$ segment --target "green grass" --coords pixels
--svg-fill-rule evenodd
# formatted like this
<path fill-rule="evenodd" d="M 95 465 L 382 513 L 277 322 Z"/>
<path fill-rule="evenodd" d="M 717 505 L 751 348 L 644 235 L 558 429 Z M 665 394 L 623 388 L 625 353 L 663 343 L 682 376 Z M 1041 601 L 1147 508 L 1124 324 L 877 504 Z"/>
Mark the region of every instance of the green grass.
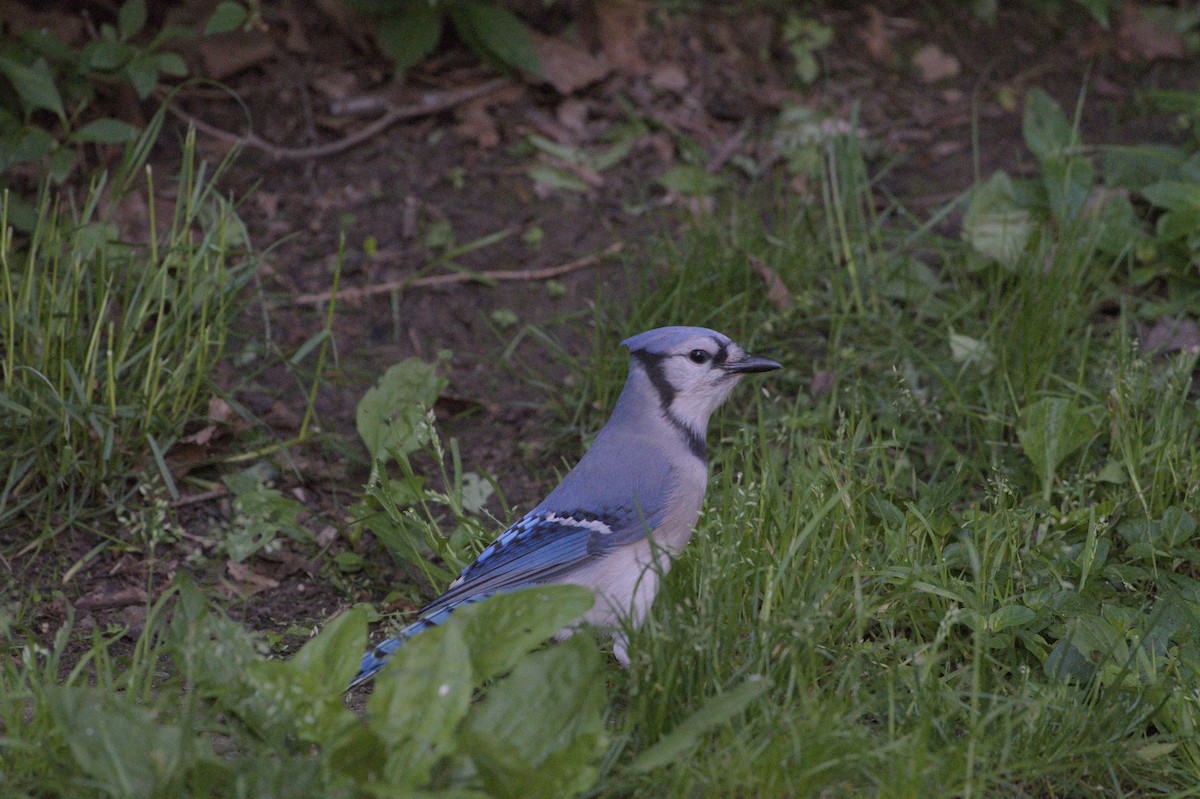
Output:
<path fill-rule="evenodd" d="M 181 171 L 164 182 L 143 165 L 162 122 L 159 114 L 113 176 L 98 175 L 78 205 L 66 192 L 45 190 L 34 230 L 27 236 L 15 240 L 0 208 L 0 419 L 0 450 L 5 454 L 0 481 L 0 525 L 25 523 L 41 541 L 94 517 L 137 504 L 137 486 L 154 483 L 176 492 L 164 455 L 189 421 L 203 416 L 213 390 L 212 371 L 221 358 L 245 282 L 253 273 L 254 259 L 246 257 L 247 237 L 231 202 L 215 189 L 225 163 L 212 170 L 196 161 L 192 137 L 184 143 Z M 144 246 L 126 243 L 112 218 L 113 210 L 133 191 L 143 191 L 152 235 Z M 164 207 L 172 209 L 169 220 L 156 218 Z"/>
<path fill-rule="evenodd" d="M 689 553 L 668 580 L 648 627 L 635 637 L 636 662 L 620 687 L 620 728 L 633 752 L 663 736 L 707 698 L 754 674 L 769 678 L 775 689 L 683 762 L 631 780 L 615 762 L 603 795 L 1115 796 L 1195 792 L 1200 754 L 1193 732 L 1200 717 L 1200 557 L 1194 519 L 1200 493 L 1200 407 L 1192 383 L 1196 354 L 1151 360 L 1139 356 L 1131 336 L 1139 296 L 1121 285 L 1126 263 L 1094 252 L 1095 230 L 1041 231 L 1015 268 L 973 267 L 963 244 L 925 237 L 916 242 L 934 265 L 934 279 L 893 240 L 901 230 L 874 227 L 866 185 L 841 190 L 851 207 L 797 207 L 784 205 L 763 225 L 761 209 L 742 208 L 690 236 L 667 283 L 600 339 L 663 323 L 703 323 L 729 333 L 786 364 L 767 384 L 744 387 L 718 420 L 707 508 Z M 776 312 L 743 262 L 755 253 L 793 288 L 798 308 Z M 819 399 L 808 392 L 813 369 L 832 371 L 837 388 Z M 1123 303 L 1118 317 L 1097 315 L 1100 303 L 1115 296 Z M 951 335 L 970 336 L 970 354 L 954 353 Z"/>
<path fill-rule="evenodd" d="M 1123 796 L 1162 792 L 1193 795 L 1200 770 L 1200 748 L 1192 734 L 1200 717 L 1200 552 L 1194 519 L 1200 494 L 1200 407 L 1192 383 L 1196 354 L 1151 360 L 1139 356 L 1131 336 L 1139 297 L 1121 285 L 1125 264 L 1091 249 L 1096 230 L 1042 231 L 1015 268 L 974 267 L 964 244 L 925 237 L 916 242 L 934 265 L 934 280 L 893 240 L 902 230 L 876 227 L 863 183 L 840 191 L 852 208 L 806 207 L 783 206 L 763 225 L 761 209 L 741 208 L 689 237 L 667 282 L 601 339 L 664 323 L 706 323 L 785 363 L 765 384 L 743 387 L 718 420 L 709 493 L 697 537 L 661 594 L 649 625 L 634 638 L 635 664 L 619 687 L 619 725 L 630 753 L 658 740 L 705 700 L 753 674 L 770 679 L 773 692 L 712 735 L 687 761 L 632 779 L 615 762 L 602 795 Z M 775 311 L 743 262 L 755 253 L 793 288 L 797 309 Z M 821 398 L 809 394 L 813 369 L 832 371 L 837 388 Z M 1124 307 L 1116 318 L 1097 315 L 1099 303 L 1116 296 Z M 971 337 L 973 357 L 953 352 L 954 334 Z M 1049 406 L 1066 415 L 1038 415 Z"/>
<path fill-rule="evenodd" d="M 1034 202 L 1014 258 L 987 259 L 974 242 L 942 238 L 876 199 L 856 143 L 830 143 L 819 196 L 806 200 L 780 194 L 729 205 L 651 256 L 671 267 L 624 306 L 601 302 L 593 319 L 594 355 L 555 399 L 562 423 L 585 441 L 602 424 L 623 379 L 627 357 L 616 342 L 650 326 L 678 323 L 714 326 L 786 367 L 742 386 L 710 430 L 711 480 L 697 535 L 670 574 L 646 624 L 633 635 L 631 668 L 599 667 L 589 638 L 537 649 L 578 596 L 518 595 L 471 607 L 413 642 L 383 674 L 360 720 L 339 696 L 365 643 L 362 611 L 343 615 L 291 660 L 270 659 L 261 643 L 184 584 L 156 604 L 133 655 L 113 656 L 115 639 L 97 632 L 85 656 L 66 673 L 67 632 L 49 646 L 22 636 L 24 621 L 0 622 L 0 794 L 7 796 L 358 796 L 381 795 L 677 797 L 704 796 L 1084 797 L 1195 796 L 1200 778 L 1200 531 L 1200 406 L 1194 386 L 1196 353 L 1155 357 L 1138 351 L 1134 325 L 1159 315 L 1165 292 L 1182 308 L 1195 288 L 1168 266 L 1139 263 L 1132 248 L 1101 248 L 1101 214 L 1065 214 L 1061 204 Z M 455 456 L 450 470 L 426 479 L 401 469 L 397 482 L 372 481 L 398 560 L 418 558 L 439 532 L 456 533 L 442 549 L 459 560 L 496 533 L 466 508 L 463 465 Z M 747 258 L 760 258 L 793 292 L 792 308 L 774 305 Z M 1147 268 L 1163 277 L 1147 287 L 1131 277 Z M 975 198 L 976 225 L 992 224 Z"/>

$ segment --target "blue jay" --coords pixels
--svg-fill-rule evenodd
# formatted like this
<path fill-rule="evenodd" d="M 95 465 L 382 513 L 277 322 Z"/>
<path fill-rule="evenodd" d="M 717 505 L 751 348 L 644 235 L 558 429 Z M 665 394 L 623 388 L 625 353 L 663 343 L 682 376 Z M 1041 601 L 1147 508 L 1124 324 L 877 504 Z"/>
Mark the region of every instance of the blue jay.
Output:
<path fill-rule="evenodd" d="M 628 618 L 636 628 L 645 616 L 672 561 L 690 539 L 700 511 L 707 483 L 706 430 L 710 415 L 723 403 L 743 375 L 781 368 L 775 360 L 749 354 L 723 334 L 699 327 L 663 327 L 638 334 L 622 342 L 632 353 L 629 375 L 611 416 L 589 450 L 545 500 L 505 531 L 470 564 L 442 595 L 423 609 L 419 619 L 365 655 L 351 688 L 371 678 L 406 639 L 445 620 L 456 608 L 501 593 L 535 585 L 573 583 L 593 589 L 597 601 L 581 621 L 615 631 L 614 656 L 626 666 L 629 662 L 621 621 Z"/>

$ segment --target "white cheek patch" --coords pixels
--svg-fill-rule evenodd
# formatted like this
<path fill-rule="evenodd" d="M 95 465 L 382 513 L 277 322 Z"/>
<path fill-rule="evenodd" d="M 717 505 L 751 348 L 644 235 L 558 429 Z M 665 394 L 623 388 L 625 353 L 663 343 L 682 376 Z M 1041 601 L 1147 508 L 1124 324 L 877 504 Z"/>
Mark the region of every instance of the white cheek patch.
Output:
<path fill-rule="evenodd" d="M 718 370 L 714 370 L 705 374 L 708 379 L 695 382 L 688 388 L 677 395 L 669 408 L 675 417 L 696 431 L 704 431 L 710 416 L 726 399 L 738 381 L 736 377 L 731 377 Z"/>

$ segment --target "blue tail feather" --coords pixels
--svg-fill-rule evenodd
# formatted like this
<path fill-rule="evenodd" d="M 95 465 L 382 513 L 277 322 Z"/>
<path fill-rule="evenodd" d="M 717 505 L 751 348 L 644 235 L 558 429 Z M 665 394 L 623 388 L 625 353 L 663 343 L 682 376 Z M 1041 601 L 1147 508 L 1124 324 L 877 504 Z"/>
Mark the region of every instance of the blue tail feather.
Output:
<path fill-rule="evenodd" d="M 386 664 L 389 657 L 403 645 L 405 641 L 430 628 L 442 624 L 458 608 L 487 598 L 492 594 L 484 594 L 465 598 L 459 602 L 419 619 L 402 629 L 393 637 L 375 646 L 363 656 L 358 674 L 354 677 L 346 690 L 350 690 L 372 679 Z"/>

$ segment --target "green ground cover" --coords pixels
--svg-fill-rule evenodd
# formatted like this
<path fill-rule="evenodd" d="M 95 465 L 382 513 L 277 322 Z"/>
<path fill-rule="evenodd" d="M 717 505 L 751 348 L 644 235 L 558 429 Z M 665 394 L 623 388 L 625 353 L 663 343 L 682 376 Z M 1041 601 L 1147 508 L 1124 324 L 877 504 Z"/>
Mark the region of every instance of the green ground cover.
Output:
<path fill-rule="evenodd" d="M 818 144 L 813 197 L 774 195 L 730 203 L 657 252 L 672 268 L 630 303 L 600 302 L 592 358 L 556 400 L 561 419 L 584 440 L 598 429 L 624 378 L 622 336 L 661 324 L 705 324 L 785 363 L 770 379 L 742 387 L 713 425 L 710 489 L 697 534 L 632 643 L 629 670 L 606 664 L 589 636 L 538 646 L 589 600 L 573 589 L 545 589 L 478 604 L 411 642 L 381 675 L 361 717 L 340 696 L 367 641 L 364 608 L 336 618 L 296 656 L 282 661 L 184 579 L 156 602 L 132 656 L 113 656 L 115 638 L 97 630 L 83 659 L 67 664 L 68 628 L 44 646 L 10 614 L 0 629 L 0 791 L 4 796 L 898 796 L 1194 796 L 1200 773 L 1200 404 L 1194 384 L 1196 351 L 1149 351 L 1144 343 L 1159 320 L 1196 311 L 1200 168 L 1194 155 L 1172 148 L 1087 148 L 1062 110 L 1034 91 L 1026 107 L 1026 142 L 1040 169 L 1033 179 L 984 175 L 968 195 L 928 221 L 875 194 L 858 141 L 844 136 Z M 425 428 L 386 438 L 362 511 L 398 559 L 425 561 L 432 548 L 453 568 L 495 535 L 469 500 L 461 463 L 426 481 L 407 468 L 406 450 L 443 445 Z M 5 296 L 13 297 L 27 266 L 6 248 Z M 10 382 L 24 354 L 10 323 L 3 354 Z M 962 238 L 939 234 L 942 219 L 964 211 Z M 394 381 L 419 395 L 437 381 Z M 768 292 L 768 271 L 788 290 Z"/>

